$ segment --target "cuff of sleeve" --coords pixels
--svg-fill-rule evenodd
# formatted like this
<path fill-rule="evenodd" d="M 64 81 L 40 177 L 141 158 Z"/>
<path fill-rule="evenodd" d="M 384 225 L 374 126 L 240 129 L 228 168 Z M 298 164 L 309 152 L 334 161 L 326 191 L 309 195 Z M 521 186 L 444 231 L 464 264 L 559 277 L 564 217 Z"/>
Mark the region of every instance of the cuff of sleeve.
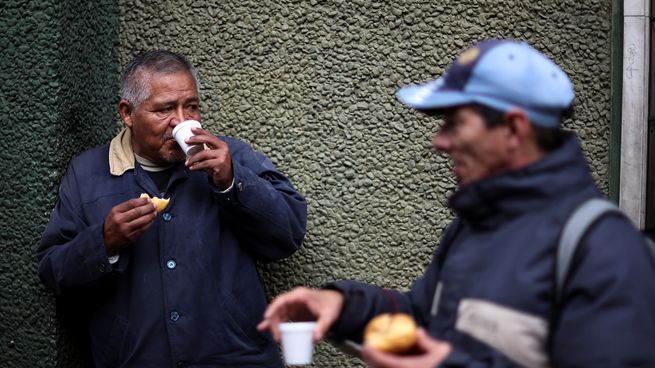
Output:
<path fill-rule="evenodd" d="M 239 194 L 243 191 L 244 187 L 243 178 L 241 178 L 240 173 L 241 171 L 238 165 L 233 162 L 233 180 L 231 185 L 226 190 L 222 190 L 215 186 L 213 192 L 214 192 L 214 196 L 218 201 L 221 204 L 225 206 L 235 206 L 239 204 Z"/>
<path fill-rule="evenodd" d="M 122 250 L 120 255 L 119 253 L 109 257 L 106 254 L 102 231 L 102 224 L 100 224 L 98 229 L 93 231 L 98 231 L 97 239 L 100 239 L 100 245 L 95 255 L 90 257 L 89 266 L 89 272 L 94 273 L 99 273 L 99 276 L 105 275 L 114 272 L 122 272 L 127 269 L 129 262 L 129 250 Z"/>
<path fill-rule="evenodd" d="M 233 188 L 235 183 L 235 180 L 234 177 L 229 187 L 226 189 L 222 191 L 220 191 L 218 192 L 222 194 L 230 192 Z"/>
<path fill-rule="evenodd" d="M 357 314 L 350 310 L 358 305 L 357 300 L 358 293 L 351 293 L 347 283 L 343 283 L 336 281 L 321 286 L 321 289 L 330 290 L 334 290 L 342 293 L 344 300 L 341 312 L 338 318 L 334 323 L 330 330 L 330 339 L 336 343 L 340 343 L 347 339 L 352 340 L 357 343 L 362 343 L 362 334 L 355 321 L 351 321 L 349 317 Z"/>
<path fill-rule="evenodd" d="M 115 255 L 108 257 L 108 261 L 110 265 L 114 265 L 115 264 L 119 261 L 120 257 L 120 255 L 119 254 L 115 254 Z"/>
<path fill-rule="evenodd" d="M 89 239 L 83 243 L 89 244 L 89 247 L 85 247 L 85 251 L 86 255 L 82 254 L 82 259 L 84 259 L 90 276 L 92 280 L 103 276 L 111 271 L 112 267 L 106 254 L 103 238 L 103 224 L 101 223 L 91 228 L 91 232 L 88 233 Z"/>

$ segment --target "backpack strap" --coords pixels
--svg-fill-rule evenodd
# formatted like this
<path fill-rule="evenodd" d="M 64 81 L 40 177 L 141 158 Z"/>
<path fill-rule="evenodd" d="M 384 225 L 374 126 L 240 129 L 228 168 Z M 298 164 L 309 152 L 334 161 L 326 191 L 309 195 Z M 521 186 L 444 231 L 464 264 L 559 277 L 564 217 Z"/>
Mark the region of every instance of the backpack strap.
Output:
<path fill-rule="evenodd" d="M 594 224 L 598 219 L 606 214 L 613 213 L 617 213 L 623 215 L 623 212 L 613 203 L 605 199 L 597 198 L 592 198 L 579 205 L 569 217 L 563 229 L 558 246 L 557 254 L 556 277 L 556 300 L 561 300 L 563 296 L 563 290 L 565 279 L 568 273 L 573 256 L 580 241 L 584 236 L 592 224 Z"/>

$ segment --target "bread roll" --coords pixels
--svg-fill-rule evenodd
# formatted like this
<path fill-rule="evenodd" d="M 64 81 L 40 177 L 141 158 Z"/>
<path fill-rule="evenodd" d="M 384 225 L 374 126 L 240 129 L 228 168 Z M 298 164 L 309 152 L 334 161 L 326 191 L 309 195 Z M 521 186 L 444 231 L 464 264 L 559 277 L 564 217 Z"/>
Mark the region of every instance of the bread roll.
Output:
<path fill-rule="evenodd" d="M 415 345 L 416 341 L 417 326 L 414 320 L 410 315 L 402 313 L 390 314 L 389 313 L 379 315 L 372 319 L 367 325 L 364 332 L 364 343 L 380 351 L 397 354 L 400 354 L 408 351 Z"/>
<path fill-rule="evenodd" d="M 152 202 L 155 206 L 156 208 L 156 212 L 159 213 L 163 211 L 167 206 L 169 202 L 170 198 L 165 198 L 151 197 L 146 193 L 142 193 L 140 197 L 141 198 L 150 198 Z"/>

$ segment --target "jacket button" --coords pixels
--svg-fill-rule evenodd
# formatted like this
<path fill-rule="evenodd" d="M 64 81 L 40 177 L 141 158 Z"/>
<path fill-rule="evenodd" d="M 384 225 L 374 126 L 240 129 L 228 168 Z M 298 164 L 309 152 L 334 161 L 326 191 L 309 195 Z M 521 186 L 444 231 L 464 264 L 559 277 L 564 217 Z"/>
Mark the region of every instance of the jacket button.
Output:
<path fill-rule="evenodd" d="M 176 266 L 176 262 L 173 260 L 168 260 L 166 264 L 169 269 L 174 269 Z"/>
<path fill-rule="evenodd" d="M 186 365 L 187 364 L 183 361 L 178 361 L 176 364 L 177 367 L 185 367 Z"/>
<path fill-rule="evenodd" d="M 170 319 L 174 322 L 179 320 L 180 316 L 178 312 L 175 311 L 170 313 Z"/>
<path fill-rule="evenodd" d="M 170 221 L 172 217 L 170 213 L 166 212 L 162 215 L 163 220 L 167 222 L 169 222 Z"/>
<path fill-rule="evenodd" d="M 100 264 L 98 268 L 101 273 L 104 273 L 106 270 L 106 266 L 104 264 Z"/>
<path fill-rule="evenodd" d="M 237 188 L 239 192 L 243 191 L 243 184 L 242 182 L 238 182 L 237 184 Z"/>

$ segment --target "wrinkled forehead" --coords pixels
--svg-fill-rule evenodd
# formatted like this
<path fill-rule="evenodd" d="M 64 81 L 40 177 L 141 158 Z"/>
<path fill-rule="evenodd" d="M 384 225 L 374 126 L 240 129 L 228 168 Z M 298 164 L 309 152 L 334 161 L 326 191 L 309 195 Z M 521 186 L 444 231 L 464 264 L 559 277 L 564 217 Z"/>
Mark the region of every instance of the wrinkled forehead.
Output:
<path fill-rule="evenodd" d="M 197 99 L 199 99 L 199 87 L 196 80 L 191 72 L 183 70 L 174 72 L 168 72 L 170 71 L 163 72 L 145 69 L 143 70 L 138 70 L 135 78 L 138 84 L 142 86 L 144 94 L 145 94 L 144 99 L 149 98 L 152 93 L 154 88 L 162 83 L 171 77 L 175 78 L 180 77 L 184 78 L 191 82 L 193 91 Z"/>

